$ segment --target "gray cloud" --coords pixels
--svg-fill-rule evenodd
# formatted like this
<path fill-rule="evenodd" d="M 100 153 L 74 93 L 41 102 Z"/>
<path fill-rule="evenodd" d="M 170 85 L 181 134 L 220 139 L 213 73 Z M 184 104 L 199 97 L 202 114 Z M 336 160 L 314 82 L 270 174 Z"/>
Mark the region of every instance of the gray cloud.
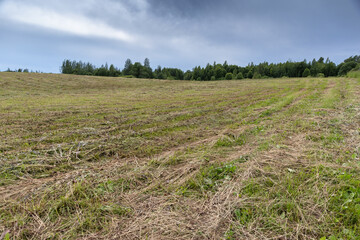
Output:
<path fill-rule="evenodd" d="M 245 65 L 249 62 L 272 61 L 301 60 L 328 56 L 338 62 L 351 55 L 357 54 L 360 46 L 360 33 L 354 28 L 360 19 L 360 6 L 357 0 L 316 0 L 293 1 L 281 0 L 270 1 L 262 0 L 247 1 L 239 0 L 226 0 L 222 1 L 208 0 L 98 0 L 76 1 L 65 0 L 61 1 L 49 0 L 0 0 L 0 44 L 5 49 L 0 60 L 0 70 L 9 67 L 30 67 L 47 71 L 57 72 L 62 59 L 67 58 L 90 61 L 96 64 L 110 62 L 122 67 L 125 58 L 130 58 L 134 61 L 143 61 L 144 57 L 149 57 L 154 68 L 157 65 L 179 67 L 185 69 L 215 61 L 220 62 L 227 60 L 231 63 Z"/>

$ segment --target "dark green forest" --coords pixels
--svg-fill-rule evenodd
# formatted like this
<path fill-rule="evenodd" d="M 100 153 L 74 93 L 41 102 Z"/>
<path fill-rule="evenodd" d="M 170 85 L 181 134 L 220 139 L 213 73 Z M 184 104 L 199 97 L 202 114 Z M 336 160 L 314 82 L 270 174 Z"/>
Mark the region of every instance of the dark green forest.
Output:
<path fill-rule="evenodd" d="M 204 67 L 198 66 L 185 72 L 177 68 L 163 68 L 159 65 L 154 71 L 150 65 L 150 60 L 146 58 L 143 64 L 139 62 L 132 63 L 131 59 L 127 59 L 122 70 L 111 63 L 110 67 L 107 63 L 99 68 L 90 63 L 79 61 L 64 60 L 60 69 L 61 73 L 68 74 L 102 76 L 118 77 L 119 76 L 133 78 L 150 78 L 176 80 L 194 80 L 199 81 L 245 79 L 275 78 L 290 77 L 318 77 L 345 76 L 349 71 L 360 70 L 360 56 L 356 55 L 345 59 L 341 64 L 337 65 L 328 58 L 325 60 L 322 56 L 318 60 L 314 59 L 309 62 L 305 60 L 300 62 L 289 61 L 282 63 L 272 63 L 264 62 L 256 65 L 251 63 L 244 67 L 233 65 L 229 65 L 226 60 L 223 64 L 216 63 L 208 64 Z"/>

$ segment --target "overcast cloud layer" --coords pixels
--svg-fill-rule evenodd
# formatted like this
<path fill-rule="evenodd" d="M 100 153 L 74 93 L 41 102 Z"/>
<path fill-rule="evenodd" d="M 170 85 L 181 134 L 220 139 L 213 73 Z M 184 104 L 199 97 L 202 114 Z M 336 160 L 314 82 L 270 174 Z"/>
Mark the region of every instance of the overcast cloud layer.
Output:
<path fill-rule="evenodd" d="M 300 61 L 304 59 L 311 60 L 320 56 L 327 57 L 338 63 L 352 55 L 360 54 L 360 32 L 358 27 L 360 20 L 360 7 L 359 0 L 304 0 L 300 1 L 278 0 L 254 0 L 250 1 L 236 0 L 115 0 L 84 0 L 80 1 L 64 0 L 60 1 L 50 0 L 0 0 L 0 70 L 26 68 L 48 72 L 58 72 L 62 60 L 67 59 L 89 61 L 97 65 L 107 62 L 122 68 L 126 59 L 143 62 L 145 57 L 149 57 L 153 68 L 158 65 L 185 69 L 215 61 L 223 63 L 226 59 L 230 64 L 246 65 L 250 62 L 258 63 L 263 61 L 280 62 L 289 60 Z"/>

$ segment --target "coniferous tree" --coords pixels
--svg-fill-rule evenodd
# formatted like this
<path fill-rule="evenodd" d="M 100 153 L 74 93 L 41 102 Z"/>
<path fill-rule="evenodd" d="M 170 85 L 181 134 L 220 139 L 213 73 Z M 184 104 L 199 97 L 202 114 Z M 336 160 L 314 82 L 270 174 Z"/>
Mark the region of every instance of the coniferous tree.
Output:
<path fill-rule="evenodd" d="M 133 65 L 131 60 L 129 59 L 128 58 L 125 62 L 124 68 L 123 71 L 123 75 L 129 75 L 131 74 Z"/>
<path fill-rule="evenodd" d="M 153 72 L 150 66 L 150 61 L 147 57 L 146 59 L 145 57 L 144 64 L 142 71 L 143 78 L 153 78 Z"/>
<path fill-rule="evenodd" d="M 148 58 L 145 58 L 144 63 L 144 67 L 148 68 L 152 68 L 150 66 L 150 62 Z"/>
<path fill-rule="evenodd" d="M 115 77 L 117 75 L 116 70 L 116 69 L 112 63 L 109 68 L 109 76 Z"/>

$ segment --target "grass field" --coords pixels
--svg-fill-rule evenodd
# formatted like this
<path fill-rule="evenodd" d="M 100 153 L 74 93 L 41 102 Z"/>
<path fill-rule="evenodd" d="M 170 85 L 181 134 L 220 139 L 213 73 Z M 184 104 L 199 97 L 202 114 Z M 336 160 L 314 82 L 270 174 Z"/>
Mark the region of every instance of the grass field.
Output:
<path fill-rule="evenodd" d="M 360 78 L 317 78 L 201 82 L 107 78 L 50 74 L 0 73 L 0 234 L 7 231 L 10 239 L 249 239 L 360 239 Z"/>

